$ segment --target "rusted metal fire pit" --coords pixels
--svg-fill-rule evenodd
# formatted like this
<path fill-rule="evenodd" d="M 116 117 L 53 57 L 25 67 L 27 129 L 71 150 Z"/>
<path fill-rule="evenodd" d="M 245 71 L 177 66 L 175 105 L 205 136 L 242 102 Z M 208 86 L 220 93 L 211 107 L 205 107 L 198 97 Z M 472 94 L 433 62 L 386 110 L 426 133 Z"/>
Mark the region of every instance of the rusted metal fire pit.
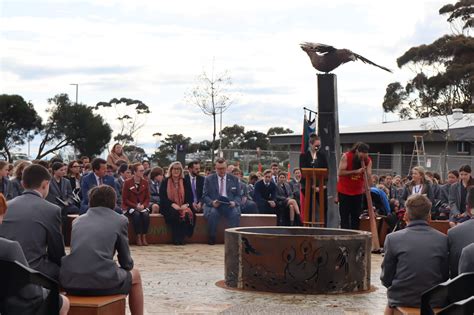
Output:
<path fill-rule="evenodd" d="M 244 227 L 227 229 L 225 233 L 225 283 L 228 287 L 247 290 L 287 293 L 322 294 L 365 291 L 370 289 L 371 234 L 367 232 L 350 230 L 319 228 L 289 227 Z"/>

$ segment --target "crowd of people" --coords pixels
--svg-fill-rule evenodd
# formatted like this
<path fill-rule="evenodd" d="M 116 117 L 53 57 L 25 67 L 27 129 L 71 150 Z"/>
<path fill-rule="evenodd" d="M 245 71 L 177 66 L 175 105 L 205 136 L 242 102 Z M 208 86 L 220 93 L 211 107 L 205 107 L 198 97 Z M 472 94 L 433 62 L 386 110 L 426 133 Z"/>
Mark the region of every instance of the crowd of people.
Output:
<path fill-rule="evenodd" d="M 66 163 L 56 157 L 48 161 L 20 161 L 12 165 L 0 160 L 0 248 L 6 248 L 3 253 L 14 253 L 19 260 L 59 281 L 66 292 L 79 295 L 130 294 L 130 308 L 133 314 L 143 314 L 143 296 L 140 274 L 133 264 L 128 245 L 128 222 L 131 222 L 138 246 L 146 246 L 151 213 L 159 213 L 163 215 L 172 235 L 174 245 L 184 245 L 193 234 L 196 222 L 196 213 L 201 213 L 208 222 L 208 245 L 216 244 L 217 225 L 221 217 L 226 217 L 229 227 L 238 227 L 241 213 L 277 215 L 276 225 L 302 225 L 302 202 L 305 195 L 320 195 L 318 183 L 312 183 L 310 192 L 305 192 L 305 178 L 302 178 L 301 168 L 328 168 L 318 135 L 311 135 L 307 152 L 301 155 L 299 168 L 294 169 L 291 177 L 274 162 L 266 171 L 250 173 L 247 179 L 237 165 L 228 164 L 225 159 L 217 158 L 213 170 L 203 170 L 200 161 L 191 161 L 185 166 L 177 161 L 164 168 L 151 166 L 148 161 L 130 162 L 119 143 L 114 145 L 107 159 L 85 157 Z M 469 269 L 472 249 L 461 255 L 462 249 L 474 241 L 474 233 L 467 229 L 474 206 L 473 180 L 470 165 L 463 165 L 457 170 L 448 171 L 446 183 L 435 173 L 425 172 L 421 166 L 414 167 L 408 177 L 389 174 L 379 176 L 372 174 L 369 145 L 357 142 L 348 152 L 344 153 L 339 164 L 337 188 L 341 228 L 358 229 L 360 218 L 363 214 L 365 193 L 364 177 L 368 178 L 376 212 L 395 222 L 394 231 L 406 225 L 406 229 L 388 236 L 384 247 L 386 254 L 382 268 L 381 282 L 388 287 L 389 306 L 412 305 L 421 291 L 458 273 Z M 449 220 L 451 226 L 460 226 L 450 230 L 448 238 L 430 229 L 427 222 L 432 218 Z M 423 272 L 411 267 L 424 254 L 432 258 Z M 68 214 L 79 214 L 73 225 L 71 235 L 67 235 Z M 63 238 L 71 238 L 71 252 L 66 257 Z M 431 243 L 430 247 L 416 253 L 416 243 Z M 61 297 L 62 311 L 68 307 L 67 298 Z M 413 280 L 402 280 L 409 276 L 422 282 L 412 287 Z M 112 260 L 117 251 L 119 266 Z M 18 253 L 18 244 L 24 255 L 23 260 Z M 409 251 L 414 251 L 413 255 L 405 256 Z"/>

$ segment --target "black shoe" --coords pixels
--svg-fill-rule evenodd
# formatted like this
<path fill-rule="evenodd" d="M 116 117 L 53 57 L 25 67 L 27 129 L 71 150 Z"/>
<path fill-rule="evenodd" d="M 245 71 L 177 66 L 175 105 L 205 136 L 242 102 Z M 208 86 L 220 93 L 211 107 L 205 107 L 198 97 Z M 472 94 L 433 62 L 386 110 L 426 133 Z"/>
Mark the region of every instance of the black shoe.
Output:
<path fill-rule="evenodd" d="M 215 245 L 216 243 L 215 237 L 209 237 L 208 244 L 211 245 Z"/>

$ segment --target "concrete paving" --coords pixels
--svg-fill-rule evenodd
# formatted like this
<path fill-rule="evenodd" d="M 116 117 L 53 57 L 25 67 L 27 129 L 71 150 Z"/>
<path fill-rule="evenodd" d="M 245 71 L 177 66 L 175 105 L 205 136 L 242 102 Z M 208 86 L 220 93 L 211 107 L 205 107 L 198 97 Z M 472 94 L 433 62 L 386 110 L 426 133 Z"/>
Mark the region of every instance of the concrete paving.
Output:
<path fill-rule="evenodd" d="M 224 245 L 189 244 L 184 246 L 156 245 L 145 247 L 131 246 L 132 256 L 135 262 L 135 266 L 141 271 L 144 288 L 145 300 L 145 314 L 290 314 L 343 314 L 347 315 L 364 314 L 382 314 L 386 303 L 386 291 L 379 281 L 381 260 L 381 255 L 372 255 L 371 284 L 374 288 L 371 292 L 354 294 L 322 295 L 311 295 L 277 294 L 231 290 L 222 288 L 215 284 L 224 278 Z"/>

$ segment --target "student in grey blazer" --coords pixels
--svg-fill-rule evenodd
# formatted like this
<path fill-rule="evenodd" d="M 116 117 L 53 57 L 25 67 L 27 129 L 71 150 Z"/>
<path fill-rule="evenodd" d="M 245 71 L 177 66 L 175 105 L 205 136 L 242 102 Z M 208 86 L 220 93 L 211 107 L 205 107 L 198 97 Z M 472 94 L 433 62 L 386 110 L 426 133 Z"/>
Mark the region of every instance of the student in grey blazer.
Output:
<path fill-rule="evenodd" d="M 382 283 L 387 289 L 388 306 L 385 314 L 392 314 L 394 306 L 411 306 L 416 307 L 420 305 L 422 292 L 448 279 L 448 244 L 446 236 L 431 227 L 428 222 L 430 217 L 431 203 L 425 195 L 415 194 L 407 199 L 406 203 L 408 218 L 408 225 L 406 229 L 389 234 L 385 241 L 385 252 L 380 279 Z M 445 301 L 440 299 L 432 301 L 434 306 L 443 306 Z"/>
<path fill-rule="evenodd" d="M 470 165 L 462 165 L 459 170 L 459 181 L 451 186 L 449 191 L 449 195 L 450 219 L 450 225 L 453 226 L 458 223 L 465 222 L 468 218 L 466 212 L 466 205 L 467 187 L 474 185 L 474 180 L 471 176 L 471 169 Z"/>
<path fill-rule="evenodd" d="M 458 275 L 458 267 L 460 258 L 463 248 L 472 243 L 474 243 L 474 219 L 470 219 L 448 230 L 449 253 L 450 273 L 450 277 L 453 278 Z M 474 188 L 470 187 L 472 188 L 468 188 L 467 197 L 467 204 L 469 209 L 470 209 L 469 213 L 472 214 L 474 210 Z"/>
<path fill-rule="evenodd" d="M 240 220 L 240 205 L 241 201 L 240 190 L 240 185 L 238 179 L 231 174 L 226 174 L 227 166 L 226 159 L 220 158 L 216 160 L 215 167 L 217 173 L 209 175 L 205 178 L 203 192 L 203 211 L 204 217 L 208 222 L 208 228 L 209 236 L 208 245 L 214 245 L 215 243 L 216 231 L 218 222 L 221 216 L 224 216 L 228 219 L 229 227 L 235 227 L 239 226 Z"/>
<path fill-rule="evenodd" d="M 51 167 L 53 175 L 50 181 L 49 190 L 46 200 L 60 207 L 61 208 L 62 228 L 63 234 L 65 239 L 70 238 L 65 234 L 68 233 L 68 214 L 79 214 L 79 208 L 75 204 L 74 197 L 70 181 L 65 177 L 67 169 L 67 165 L 60 162 L 54 162 Z"/>
<path fill-rule="evenodd" d="M 0 298 L 0 314 L 35 314 L 44 301 L 44 297 L 48 292 L 37 285 L 29 284 L 20 290 L 16 296 L 12 296 L 5 299 Z M 16 261 L 24 266 L 29 267 L 28 263 L 26 259 L 19 243 L 15 241 L 11 241 L 4 238 L 0 237 L 0 260 L 11 262 Z M 65 296 L 59 295 L 60 315 L 67 315 L 69 308 L 69 301 Z"/>
<path fill-rule="evenodd" d="M 463 249 L 460 257 L 458 269 L 460 274 L 468 272 L 474 272 L 474 244 L 470 244 Z"/>
<path fill-rule="evenodd" d="M 5 215 L 3 222 L 0 226 L 0 235 L 8 239 L 18 241 L 22 248 L 26 258 L 31 268 L 35 269 L 57 280 L 58 278 L 61 259 L 65 254 L 63 239 L 61 232 L 61 211 L 59 207 L 43 199 L 48 195 L 50 175 L 47 169 L 38 164 L 34 164 L 27 167 L 24 172 L 22 178 L 25 189 L 23 194 L 8 202 L 8 210 Z"/>
<path fill-rule="evenodd" d="M 63 258 L 60 276 L 60 282 L 65 291 L 74 295 L 98 295 L 129 294 L 129 302 L 131 314 L 143 314 L 143 290 L 139 271 L 133 267 L 133 261 L 131 257 L 128 241 L 128 219 L 114 211 L 116 203 L 116 194 L 115 189 L 107 185 L 93 187 L 89 194 L 89 201 L 90 207 L 86 213 L 75 220 L 72 227 L 71 248 L 70 254 Z M 114 260 L 115 253 L 117 253 L 119 266 Z"/>

